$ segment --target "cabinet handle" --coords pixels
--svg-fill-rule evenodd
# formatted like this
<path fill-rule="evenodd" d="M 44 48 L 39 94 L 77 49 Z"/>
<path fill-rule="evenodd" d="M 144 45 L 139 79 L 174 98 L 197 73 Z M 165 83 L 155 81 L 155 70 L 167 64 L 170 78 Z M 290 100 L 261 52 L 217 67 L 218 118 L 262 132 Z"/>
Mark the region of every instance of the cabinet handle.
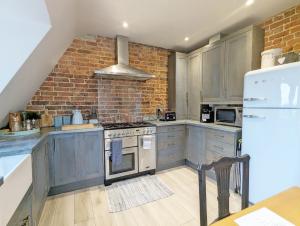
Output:
<path fill-rule="evenodd" d="M 225 148 L 215 145 L 213 146 L 218 149 L 223 150 Z"/>
<path fill-rule="evenodd" d="M 254 118 L 259 119 L 265 119 L 265 117 L 264 116 L 250 115 L 243 115 L 244 118 L 252 118 L 256 119 Z"/>
<path fill-rule="evenodd" d="M 215 135 L 215 137 L 219 138 L 217 137 L 221 138 L 224 138 L 224 135 Z"/>
<path fill-rule="evenodd" d="M 261 97 L 255 98 L 251 97 L 249 98 L 245 98 L 242 100 L 247 101 L 265 101 L 268 99 L 266 98 Z"/>

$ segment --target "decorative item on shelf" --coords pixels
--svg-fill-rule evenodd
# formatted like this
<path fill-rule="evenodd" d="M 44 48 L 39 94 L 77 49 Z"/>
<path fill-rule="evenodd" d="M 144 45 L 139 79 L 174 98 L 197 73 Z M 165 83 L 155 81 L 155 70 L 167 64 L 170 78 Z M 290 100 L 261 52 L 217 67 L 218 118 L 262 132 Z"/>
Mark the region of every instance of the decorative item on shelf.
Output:
<path fill-rule="evenodd" d="M 49 114 L 48 109 L 45 109 L 44 115 L 43 113 L 41 116 L 41 127 L 49 127 L 53 126 L 53 116 Z"/>
<path fill-rule="evenodd" d="M 11 132 L 21 131 L 22 129 L 22 127 L 21 122 L 22 122 L 21 118 L 21 114 L 18 112 L 13 112 L 9 113 L 9 127 Z"/>
<path fill-rule="evenodd" d="M 61 116 L 55 116 L 54 119 L 54 127 L 57 128 L 61 127 L 63 124 L 63 117 Z"/>
<path fill-rule="evenodd" d="M 264 51 L 261 54 L 262 57 L 261 62 L 261 68 L 266 68 L 275 66 L 275 61 L 276 57 L 282 54 L 282 49 L 280 48 L 275 48 L 277 49 L 272 49 Z"/>
<path fill-rule="evenodd" d="M 299 61 L 299 54 L 298 54 L 294 52 L 288 52 L 290 53 L 285 53 L 275 57 L 275 65 L 279 65 L 291 63 Z"/>
<path fill-rule="evenodd" d="M 83 118 L 80 110 L 76 109 L 77 110 L 73 110 L 72 124 L 79 125 L 79 124 L 83 124 Z"/>
<path fill-rule="evenodd" d="M 62 116 L 62 122 L 63 120 L 62 124 L 65 125 L 70 125 L 71 123 L 71 117 L 72 119 L 71 115 L 64 115 L 66 116 Z"/>

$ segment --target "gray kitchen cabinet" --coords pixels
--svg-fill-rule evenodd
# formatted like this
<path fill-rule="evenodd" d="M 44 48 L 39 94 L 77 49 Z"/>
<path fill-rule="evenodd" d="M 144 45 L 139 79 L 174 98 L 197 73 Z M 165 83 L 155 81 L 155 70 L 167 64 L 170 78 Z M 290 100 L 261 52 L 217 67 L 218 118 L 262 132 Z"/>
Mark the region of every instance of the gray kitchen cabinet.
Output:
<path fill-rule="evenodd" d="M 98 184 L 102 184 L 104 179 L 104 173 L 103 132 L 95 131 L 97 132 L 70 133 L 54 135 L 51 142 L 53 146 L 50 155 L 50 178 L 51 184 L 50 195 L 56 194 L 81 188 Z"/>
<path fill-rule="evenodd" d="M 242 102 L 244 77 L 245 73 L 252 70 L 260 68 L 260 61 L 261 57 L 260 54 L 263 50 L 264 43 L 263 36 L 263 31 L 259 28 L 254 26 L 250 26 L 228 35 L 216 42 L 202 48 L 202 93 L 203 103 L 228 104 L 241 104 Z"/>
<path fill-rule="evenodd" d="M 202 56 L 201 52 L 195 52 L 190 55 L 188 59 L 188 119 L 195 120 L 199 120 L 200 118 L 200 112 L 201 92 L 201 87 L 202 89 L 201 80 L 201 74 L 202 60 Z"/>
<path fill-rule="evenodd" d="M 183 125 L 179 126 L 170 126 L 158 127 L 157 134 L 157 170 L 162 170 L 170 168 L 177 166 L 182 165 L 185 163 L 185 127 L 186 126 Z"/>
<path fill-rule="evenodd" d="M 54 137 L 53 163 L 52 167 L 54 179 L 53 182 L 54 182 L 53 186 L 57 186 L 71 183 L 76 181 L 77 180 L 76 173 L 76 149 L 78 148 L 77 141 L 78 134 L 72 133 L 68 134 L 62 134 Z"/>
<path fill-rule="evenodd" d="M 217 102 L 223 99 L 224 95 L 224 83 L 225 53 L 225 46 L 224 42 L 215 44 L 208 46 L 210 47 L 205 47 L 202 53 L 202 93 L 204 102 Z"/>
<path fill-rule="evenodd" d="M 104 177 L 103 162 L 104 161 L 103 156 L 103 142 L 101 142 L 102 136 L 101 138 L 102 133 L 82 133 L 78 142 L 78 147 L 76 150 L 76 170 L 77 180 L 86 180 L 99 177 Z"/>
<path fill-rule="evenodd" d="M 232 157 L 236 156 L 236 151 L 238 139 L 242 138 L 241 137 L 241 132 L 237 132 L 235 133 L 222 131 L 214 129 L 210 129 L 206 128 L 205 131 L 205 142 L 206 162 L 209 164 L 214 161 L 216 161 L 222 158 L 223 157 Z M 236 164 L 231 170 L 231 176 L 230 181 L 231 179 L 230 185 L 232 189 L 235 189 L 235 184 L 237 175 L 235 174 L 235 170 Z M 208 171 L 207 176 L 213 179 L 215 179 L 215 173 L 212 171 Z"/>
<path fill-rule="evenodd" d="M 188 125 L 187 127 L 186 144 L 186 159 L 188 160 L 188 164 L 192 167 L 195 168 L 199 165 L 205 163 L 206 157 L 206 155 L 204 147 L 204 141 L 205 143 L 204 136 L 204 128 L 202 127 Z"/>
<path fill-rule="evenodd" d="M 173 53 L 169 56 L 168 69 L 168 106 L 169 110 L 176 111 L 176 115 L 177 119 L 186 119 L 187 117 L 187 55 L 183 53 L 175 52 L 177 53 Z"/>
<path fill-rule="evenodd" d="M 49 181 L 48 148 L 48 139 L 44 139 L 42 142 L 35 147 L 32 153 L 32 167 L 33 171 L 32 196 L 32 214 L 33 226 L 37 226 L 48 194 L 49 188 Z"/>
<path fill-rule="evenodd" d="M 32 217 L 32 185 L 28 190 L 24 197 L 11 218 L 7 225 L 8 226 L 33 226 Z"/>
<path fill-rule="evenodd" d="M 231 38 L 225 41 L 225 49 L 226 54 L 225 59 L 225 71 L 226 85 L 225 83 L 226 91 L 226 101 L 237 101 L 242 102 L 243 93 L 244 77 L 245 73 L 252 70 L 260 68 L 260 54 L 263 49 L 263 33 L 261 29 L 253 26 L 243 31 L 242 31 Z"/>

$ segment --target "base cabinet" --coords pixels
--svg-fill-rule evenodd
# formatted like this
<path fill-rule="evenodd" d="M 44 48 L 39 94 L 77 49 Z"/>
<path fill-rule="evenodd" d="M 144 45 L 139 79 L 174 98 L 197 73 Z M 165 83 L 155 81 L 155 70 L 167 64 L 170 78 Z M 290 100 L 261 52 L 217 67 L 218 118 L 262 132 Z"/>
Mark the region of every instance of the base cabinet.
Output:
<path fill-rule="evenodd" d="M 206 159 L 206 154 L 204 148 L 204 130 L 202 127 L 192 126 L 187 126 L 186 146 L 186 160 L 187 158 L 189 164 L 192 164 L 192 167 L 195 168 L 199 165 L 205 163 Z"/>
<path fill-rule="evenodd" d="M 170 168 L 177 166 L 182 165 L 185 163 L 185 127 L 184 125 L 176 126 L 159 127 L 157 131 L 157 170 L 162 170 Z"/>
<path fill-rule="evenodd" d="M 103 139 L 103 132 L 95 132 L 73 133 L 53 136 L 51 141 L 52 148 L 49 156 L 50 160 L 50 178 L 51 188 L 50 193 L 51 195 L 73 190 L 92 185 L 102 184 L 104 179 Z"/>
<path fill-rule="evenodd" d="M 32 153 L 32 166 L 33 172 L 32 195 L 32 216 L 33 226 L 37 226 L 47 197 L 49 189 L 49 176 L 48 153 L 48 140 L 46 139 L 43 141 L 35 147 Z"/>

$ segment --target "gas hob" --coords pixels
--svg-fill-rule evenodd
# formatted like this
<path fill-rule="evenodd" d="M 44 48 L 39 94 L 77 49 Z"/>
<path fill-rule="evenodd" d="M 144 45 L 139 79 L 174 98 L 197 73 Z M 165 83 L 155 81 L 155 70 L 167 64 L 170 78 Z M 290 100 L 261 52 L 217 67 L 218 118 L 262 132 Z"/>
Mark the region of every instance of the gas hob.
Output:
<path fill-rule="evenodd" d="M 153 124 L 146 122 L 131 122 L 127 123 L 114 123 L 102 124 L 102 125 L 104 129 L 104 136 L 106 139 L 122 137 L 135 136 L 145 135 L 150 134 L 155 134 L 156 132 L 156 128 Z"/>

